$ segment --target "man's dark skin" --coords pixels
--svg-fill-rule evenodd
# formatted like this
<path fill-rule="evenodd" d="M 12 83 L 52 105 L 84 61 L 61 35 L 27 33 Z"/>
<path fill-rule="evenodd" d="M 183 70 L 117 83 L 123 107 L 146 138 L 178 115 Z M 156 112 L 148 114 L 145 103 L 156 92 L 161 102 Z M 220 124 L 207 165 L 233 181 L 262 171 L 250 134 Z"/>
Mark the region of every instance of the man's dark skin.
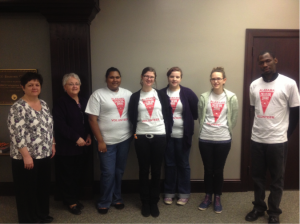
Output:
<path fill-rule="evenodd" d="M 278 59 L 267 52 L 266 52 L 258 56 L 258 61 L 260 68 L 263 73 L 262 72 L 262 77 L 265 82 L 271 82 L 275 80 L 278 76 L 278 74 L 276 71 L 276 64 L 278 63 Z M 287 133 L 287 137 L 289 138 L 297 126 L 299 119 L 299 106 L 297 107 L 290 107 L 289 120 L 289 125 Z M 250 109 L 251 115 L 252 113 L 252 119 L 255 115 L 255 110 L 254 106 L 251 106 Z"/>

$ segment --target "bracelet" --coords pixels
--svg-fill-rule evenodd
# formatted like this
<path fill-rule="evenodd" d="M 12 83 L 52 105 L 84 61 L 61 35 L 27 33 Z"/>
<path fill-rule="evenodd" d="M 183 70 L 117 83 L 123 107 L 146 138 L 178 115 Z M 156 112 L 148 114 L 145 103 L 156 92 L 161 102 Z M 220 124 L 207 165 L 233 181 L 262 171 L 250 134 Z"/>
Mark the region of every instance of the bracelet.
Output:
<path fill-rule="evenodd" d="M 54 145 L 57 143 L 53 142 L 53 146 Z"/>

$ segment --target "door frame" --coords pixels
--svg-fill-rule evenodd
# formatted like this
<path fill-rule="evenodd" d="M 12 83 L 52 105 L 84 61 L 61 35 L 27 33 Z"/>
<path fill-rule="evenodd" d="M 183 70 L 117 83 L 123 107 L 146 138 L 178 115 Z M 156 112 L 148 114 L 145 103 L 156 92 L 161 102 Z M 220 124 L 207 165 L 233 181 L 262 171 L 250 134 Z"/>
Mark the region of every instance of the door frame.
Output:
<path fill-rule="evenodd" d="M 299 37 L 299 30 L 295 29 L 296 30 L 288 29 L 246 29 L 245 59 L 244 64 L 244 75 L 243 98 L 243 102 L 242 125 L 242 143 L 241 148 L 242 146 L 241 159 L 241 175 L 242 191 L 249 191 L 249 185 L 248 181 L 250 174 L 251 159 L 250 156 L 250 150 L 251 132 L 253 119 L 251 116 L 250 109 L 249 88 L 252 81 L 251 79 L 251 75 L 247 75 L 253 73 L 252 68 L 253 60 L 252 62 L 253 52 L 253 43 L 255 38 L 262 37 Z"/>

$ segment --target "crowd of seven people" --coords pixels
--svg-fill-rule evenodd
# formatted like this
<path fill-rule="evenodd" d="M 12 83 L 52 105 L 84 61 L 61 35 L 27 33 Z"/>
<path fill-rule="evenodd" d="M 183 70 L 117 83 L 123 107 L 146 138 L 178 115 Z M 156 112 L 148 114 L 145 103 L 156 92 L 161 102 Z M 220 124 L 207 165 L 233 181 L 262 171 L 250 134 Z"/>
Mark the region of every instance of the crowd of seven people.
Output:
<path fill-rule="evenodd" d="M 79 192 L 79 182 L 83 175 L 87 161 L 87 146 L 91 145 L 93 135 L 97 146 L 101 172 L 100 181 L 100 196 L 96 204 L 97 211 L 101 214 L 106 214 L 111 206 L 122 210 L 125 206 L 121 196 L 121 185 L 130 145 L 133 139 L 139 166 L 139 187 L 141 203 L 141 214 L 145 217 L 151 216 L 158 217 L 160 213 L 157 205 L 160 197 L 160 180 L 163 161 L 165 162 L 164 203 L 170 205 L 177 199 L 176 203 L 183 206 L 188 202 L 190 195 L 190 171 L 189 158 L 194 130 L 194 120 L 199 120 L 198 144 L 204 167 L 205 196 L 198 208 L 205 211 L 212 202 L 216 213 L 222 213 L 221 197 L 222 193 L 224 167 L 231 147 L 232 131 L 236 124 L 238 112 L 238 100 L 234 93 L 224 88 L 227 79 L 223 67 L 214 67 L 209 75 L 211 90 L 200 95 L 199 99 L 191 89 L 180 85 L 184 72 L 178 67 L 171 67 L 167 73 L 168 86 L 160 90 L 154 88 L 157 76 L 155 69 L 149 66 L 143 69 L 140 78 L 141 89 L 134 93 L 121 87 L 121 72 L 116 68 L 110 67 L 105 74 L 107 87 L 96 90 L 87 100 L 79 96 L 81 81 L 77 74 L 71 73 L 64 75 L 62 82 L 65 93 L 53 106 L 52 116 L 45 101 L 39 98 L 43 81 L 42 75 L 35 73 L 26 73 L 21 79 L 21 86 L 25 95 L 15 102 L 10 109 L 7 122 L 11 140 L 11 152 L 13 177 L 16 193 L 18 217 L 20 223 L 52 222 L 53 218 L 49 214 L 49 191 L 51 175 L 50 161 L 55 155 L 56 180 L 63 196 L 63 202 L 71 213 L 79 215 L 85 206 L 78 200 Z M 258 58 L 259 65 L 263 73 L 261 78 L 254 81 L 250 87 L 250 104 L 256 108 L 251 140 L 252 174 L 255 185 L 254 209 L 245 217 L 246 221 L 253 221 L 264 214 L 267 209 L 264 189 L 266 169 L 269 166 L 272 180 L 268 205 L 269 223 L 279 223 L 279 205 L 282 195 L 284 170 L 287 151 L 287 133 L 291 134 L 299 118 L 299 93 L 295 81 L 276 72 L 277 59 L 272 52 L 266 51 L 260 54 Z M 289 125 L 289 113 L 293 113 L 293 125 Z M 263 119 L 274 114 L 277 119 Z"/>

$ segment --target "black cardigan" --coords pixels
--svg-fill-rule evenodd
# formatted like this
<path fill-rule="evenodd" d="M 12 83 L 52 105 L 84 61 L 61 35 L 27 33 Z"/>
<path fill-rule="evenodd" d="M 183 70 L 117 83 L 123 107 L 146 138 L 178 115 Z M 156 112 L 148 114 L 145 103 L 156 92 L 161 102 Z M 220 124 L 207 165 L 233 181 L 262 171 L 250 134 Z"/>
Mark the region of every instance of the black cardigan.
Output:
<path fill-rule="evenodd" d="M 173 120 L 172 109 L 170 104 L 170 100 L 167 94 L 161 90 L 157 90 L 155 89 L 157 92 L 162 108 L 162 113 L 164 120 L 167 138 L 169 138 L 172 132 Z M 141 90 L 138 91 L 132 94 L 129 102 L 128 111 L 129 120 L 133 126 L 133 130 L 132 128 L 134 135 L 136 132 L 138 114 L 138 106 L 140 98 L 140 92 Z"/>
<path fill-rule="evenodd" d="M 81 110 L 78 106 L 75 100 L 70 97 L 66 92 L 63 97 L 60 98 L 53 108 L 54 132 L 55 139 L 56 143 L 56 154 L 66 156 L 79 155 L 85 152 L 86 147 L 80 147 L 75 144 L 80 137 L 86 140 L 87 135 L 91 132 L 88 121 L 88 118 L 85 112 L 87 101 L 86 99 L 79 97 L 79 101 L 81 106 Z M 82 122 L 84 118 L 84 123 Z"/>
<path fill-rule="evenodd" d="M 180 85 L 180 99 L 182 103 L 183 109 L 182 115 L 183 123 L 183 140 L 184 138 L 183 149 L 188 151 L 191 147 L 192 143 L 192 137 L 194 133 L 194 120 L 198 120 L 198 98 L 192 90 L 186 87 L 184 87 Z M 167 92 L 169 85 L 161 90 L 167 93 Z"/>

